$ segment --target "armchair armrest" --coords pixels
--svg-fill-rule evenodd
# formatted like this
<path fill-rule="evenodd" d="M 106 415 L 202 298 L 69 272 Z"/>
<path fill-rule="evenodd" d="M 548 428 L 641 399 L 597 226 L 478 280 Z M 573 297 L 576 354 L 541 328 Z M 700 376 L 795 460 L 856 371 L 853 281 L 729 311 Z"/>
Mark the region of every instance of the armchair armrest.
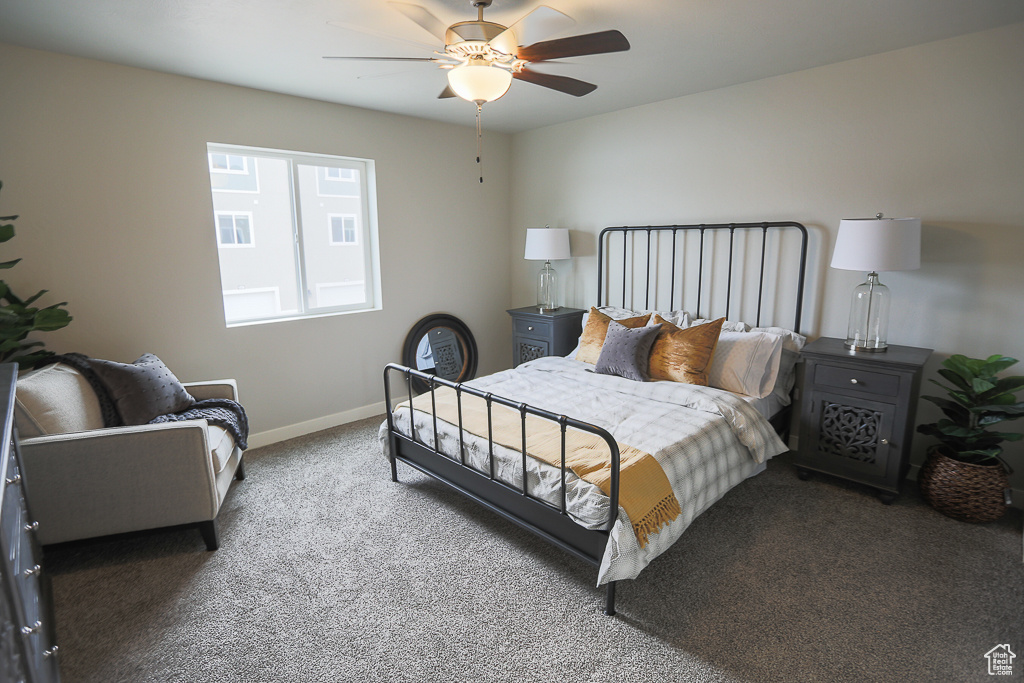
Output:
<path fill-rule="evenodd" d="M 41 436 L 20 441 L 27 496 L 34 516 L 39 522 L 38 538 L 44 544 L 214 519 L 220 503 L 207 436 L 207 424 L 205 419 L 173 423 L 101 429 L 84 432 Z"/>
<path fill-rule="evenodd" d="M 233 379 L 222 379 L 218 380 L 212 380 L 189 383 L 182 384 L 196 400 L 201 400 L 215 398 L 223 398 L 238 401 L 237 382 Z"/>

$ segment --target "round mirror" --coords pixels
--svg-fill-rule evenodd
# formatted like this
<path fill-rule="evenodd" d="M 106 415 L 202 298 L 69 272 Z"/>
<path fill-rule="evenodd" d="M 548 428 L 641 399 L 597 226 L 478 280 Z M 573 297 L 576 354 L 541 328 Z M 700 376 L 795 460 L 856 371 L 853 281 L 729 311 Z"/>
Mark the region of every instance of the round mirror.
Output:
<path fill-rule="evenodd" d="M 403 349 L 403 365 L 455 382 L 461 382 L 474 378 L 477 367 L 477 347 L 473 335 L 462 321 L 448 314 L 432 314 L 417 322 L 406 337 Z M 420 392 L 428 391 L 429 387 L 426 382 L 414 377 L 412 381 L 414 390 Z"/>

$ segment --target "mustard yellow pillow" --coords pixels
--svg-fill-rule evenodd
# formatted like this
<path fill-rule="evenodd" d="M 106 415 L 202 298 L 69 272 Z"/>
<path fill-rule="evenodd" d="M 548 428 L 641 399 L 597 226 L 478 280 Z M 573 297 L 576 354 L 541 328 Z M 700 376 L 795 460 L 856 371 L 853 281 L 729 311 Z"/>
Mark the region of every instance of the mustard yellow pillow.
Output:
<path fill-rule="evenodd" d="M 613 319 L 591 306 L 588 316 L 587 322 L 580 339 L 580 346 L 575 359 L 596 365 L 607 333 L 608 325 Z M 645 326 L 650 319 L 650 314 L 616 321 L 628 328 L 636 328 Z"/>
<path fill-rule="evenodd" d="M 708 385 L 707 371 L 711 363 L 724 318 L 705 324 L 681 329 L 655 313 L 654 322 L 662 326 L 662 332 L 652 347 L 649 362 L 649 374 L 652 380 L 666 380 L 704 386 Z"/>

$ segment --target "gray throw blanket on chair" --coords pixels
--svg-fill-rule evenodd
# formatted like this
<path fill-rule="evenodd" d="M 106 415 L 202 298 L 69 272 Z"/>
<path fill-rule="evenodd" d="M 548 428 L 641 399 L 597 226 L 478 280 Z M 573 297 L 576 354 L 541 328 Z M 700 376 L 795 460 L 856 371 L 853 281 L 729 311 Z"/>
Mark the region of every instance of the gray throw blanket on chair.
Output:
<path fill-rule="evenodd" d="M 228 399 L 206 399 L 193 402 L 187 409 L 178 412 L 158 416 L 148 423 L 152 424 L 200 419 L 206 419 L 209 423 L 222 427 L 230 433 L 241 450 L 246 450 L 249 431 L 248 419 L 243 407 L 235 401 Z M 78 352 L 49 357 L 45 364 L 63 363 L 72 367 L 82 374 L 94 391 L 98 399 L 105 427 L 117 427 L 125 424 L 107 387 L 92 368 L 88 357 Z"/>

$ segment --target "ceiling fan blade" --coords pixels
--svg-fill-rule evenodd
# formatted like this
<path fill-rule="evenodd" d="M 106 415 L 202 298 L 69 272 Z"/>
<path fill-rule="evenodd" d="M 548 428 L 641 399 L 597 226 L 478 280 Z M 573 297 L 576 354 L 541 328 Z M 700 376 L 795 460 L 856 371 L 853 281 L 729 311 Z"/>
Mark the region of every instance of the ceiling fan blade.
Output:
<path fill-rule="evenodd" d="M 400 2 L 389 2 L 388 4 L 414 22 L 433 36 L 443 42 L 445 38 L 447 27 L 431 13 L 426 9 L 418 5 Z"/>
<path fill-rule="evenodd" d="M 437 49 L 437 45 L 410 40 L 362 26 L 336 20 L 331 20 L 326 22 L 328 25 L 350 31 L 402 43 L 432 52 Z"/>
<path fill-rule="evenodd" d="M 519 72 L 513 72 L 514 78 L 578 97 L 583 96 L 595 90 L 598 86 L 583 81 L 567 77 L 540 73 L 524 69 Z"/>
<path fill-rule="evenodd" d="M 441 59 L 433 58 L 401 57 L 374 57 L 352 56 L 322 56 L 323 59 L 347 60 L 362 61 L 391 61 L 416 62 L 448 63 Z"/>
<path fill-rule="evenodd" d="M 456 93 L 449 87 L 451 86 L 446 86 L 444 90 L 439 94 L 438 99 L 443 99 L 457 97 Z"/>
<path fill-rule="evenodd" d="M 547 6 L 539 6 L 516 22 L 489 42 L 492 47 L 505 54 L 514 55 L 519 45 L 533 43 L 567 29 L 575 23 L 572 18 L 559 11 Z"/>
<path fill-rule="evenodd" d="M 630 44 L 623 34 L 616 30 L 600 32 L 575 36 L 537 43 L 519 48 L 517 58 L 528 61 L 538 61 L 630 50 Z"/>

